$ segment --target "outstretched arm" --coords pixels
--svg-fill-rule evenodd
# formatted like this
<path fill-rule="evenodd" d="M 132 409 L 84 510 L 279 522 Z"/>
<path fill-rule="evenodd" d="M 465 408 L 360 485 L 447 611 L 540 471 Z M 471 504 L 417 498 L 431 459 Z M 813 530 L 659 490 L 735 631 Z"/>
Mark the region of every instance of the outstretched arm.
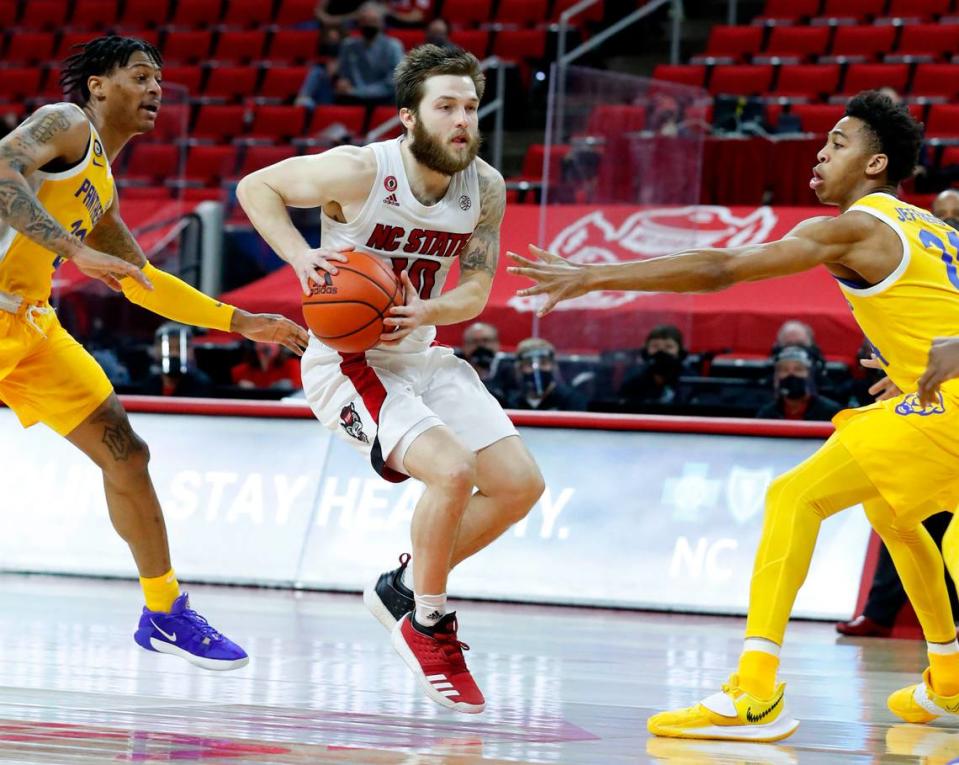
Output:
<path fill-rule="evenodd" d="M 575 264 L 531 245 L 530 252 L 537 260 L 527 259 L 513 253 L 507 253 L 517 265 L 508 268 L 511 273 L 527 277 L 536 282 L 535 286 L 519 291 L 520 295 L 547 294 L 547 300 L 537 313 L 542 316 L 549 312 L 558 302 L 598 290 L 628 290 L 666 292 L 705 292 L 721 290 L 739 282 L 762 280 L 802 272 L 824 263 L 844 264 L 851 255 L 874 236 L 878 222 L 863 213 L 848 213 L 834 218 L 816 218 L 802 223 L 779 241 L 732 248 L 691 250 L 664 257 L 606 265 L 585 265 Z"/>
<path fill-rule="evenodd" d="M 460 276 L 456 287 L 435 299 L 421 300 L 405 272 L 402 276 L 405 294 L 405 305 L 394 307 L 385 325 L 397 327 L 394 331 L 382 336 L 383 342 L 396 342 L 421 325 L 448 325 L 468 320 L 480 314 L 486 305 L 499 259 L 500 230 L 505 211 L 506 197 L 505 183 L 500 173 L 484 162 L 477 161 L 481 209 L 480 216 L 472 236 L 459 256 Z"/>
<path fill-rule="evenodd" d="M 148 291 L 132 279 L 124 278 L 119 283 L 126 297 L 133 302 L 168 319 L 195 326 L 231 331 L 257 341 L 278 343 L 301 355 L 308 341 L 305 330 L 282 316 L 271 314 L 252 314 L 216 300 L 195 289 L 175 276 L 153 266 L 148 261 L 140 246 L 120 216 L 118 198 L 115 192 L 113 203 L 87 238 L 99 249 L 135 265 L 146 273 L 153 285 L 153 289 Z"/>

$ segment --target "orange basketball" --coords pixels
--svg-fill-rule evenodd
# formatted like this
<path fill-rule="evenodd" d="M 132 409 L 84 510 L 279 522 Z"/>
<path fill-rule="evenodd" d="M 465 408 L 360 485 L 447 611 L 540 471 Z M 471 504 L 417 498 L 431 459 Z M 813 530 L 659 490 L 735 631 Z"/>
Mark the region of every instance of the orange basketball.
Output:
<path fill-rule="evenodd" d="M 354 251 L 345 253 L 347 263 L 334 262 L 338 271 L 335 275 L 322 271 L 317 274 L 318 283 L 314 280 L 312 294 L 303 297 L 302 308 L 305 321 L 312 333 L 325 344 L 340 352 L 351 353 L 363 352 L 376 345 L 384 331 L 384 318 L 392 306 L 402 304 L 403 300 L 401 287 L 394 273 L 381 258 L 363 252 Z"/>

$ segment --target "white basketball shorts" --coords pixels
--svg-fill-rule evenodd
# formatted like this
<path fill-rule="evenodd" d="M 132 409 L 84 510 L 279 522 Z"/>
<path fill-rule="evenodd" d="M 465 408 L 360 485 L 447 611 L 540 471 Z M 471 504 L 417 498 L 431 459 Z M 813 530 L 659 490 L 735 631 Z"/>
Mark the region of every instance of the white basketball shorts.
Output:
<path fill-rule="evenodd" d="M 305 395 L 317 419 L 370 460 L 375 470 L 388 481 L 399 482 L 409 477 L 403 467 L 403 457 L 415 438 L 430 428 L 445 424 L 474 453 L 518 431 L 468 363 L 456 357 L 449 347 L 435 346 L 413 352 L 376 349 L 354 354 L 339 354 L 311 336 L 309 345 L 302 359 L 302 377 Z"/>

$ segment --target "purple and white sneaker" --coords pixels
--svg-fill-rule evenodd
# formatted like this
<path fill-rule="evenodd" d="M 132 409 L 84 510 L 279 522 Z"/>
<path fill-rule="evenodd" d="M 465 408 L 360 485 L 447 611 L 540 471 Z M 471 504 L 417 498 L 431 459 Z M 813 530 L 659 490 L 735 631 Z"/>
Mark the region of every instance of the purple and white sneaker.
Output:
<path fill-rule="evenodd" d="M 177 656 L 195 665 L 208 670 L 223 671 L 241 668 L 249 663 L 249 657 L 243 649 L 213 628 L 206 619 L 190 608 L 187 594 L 183 593 L 175 601 L 169 613 L 152 611 L 144 607 L 134 639 L 139 645 L 147 650 Z"/>

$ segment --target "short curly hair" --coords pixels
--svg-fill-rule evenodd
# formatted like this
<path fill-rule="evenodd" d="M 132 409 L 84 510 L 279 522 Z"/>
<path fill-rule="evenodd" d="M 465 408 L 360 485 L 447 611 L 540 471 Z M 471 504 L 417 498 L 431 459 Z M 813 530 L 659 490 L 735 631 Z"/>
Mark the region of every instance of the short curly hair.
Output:
<path fill-rule="evenodd" d="M 896 184 L 912 176 L 918 163 L 923 137 L 923 127 L 911 114 L 905 105 L 894 103 L 890 97 L 875 90 L 861 91 L 849 101 L 845 110 L 845 116 L 854 117 L 865 123 L 874 140 L 874 148 L 888 157 L 887 174 L 888 181 Z"/>

